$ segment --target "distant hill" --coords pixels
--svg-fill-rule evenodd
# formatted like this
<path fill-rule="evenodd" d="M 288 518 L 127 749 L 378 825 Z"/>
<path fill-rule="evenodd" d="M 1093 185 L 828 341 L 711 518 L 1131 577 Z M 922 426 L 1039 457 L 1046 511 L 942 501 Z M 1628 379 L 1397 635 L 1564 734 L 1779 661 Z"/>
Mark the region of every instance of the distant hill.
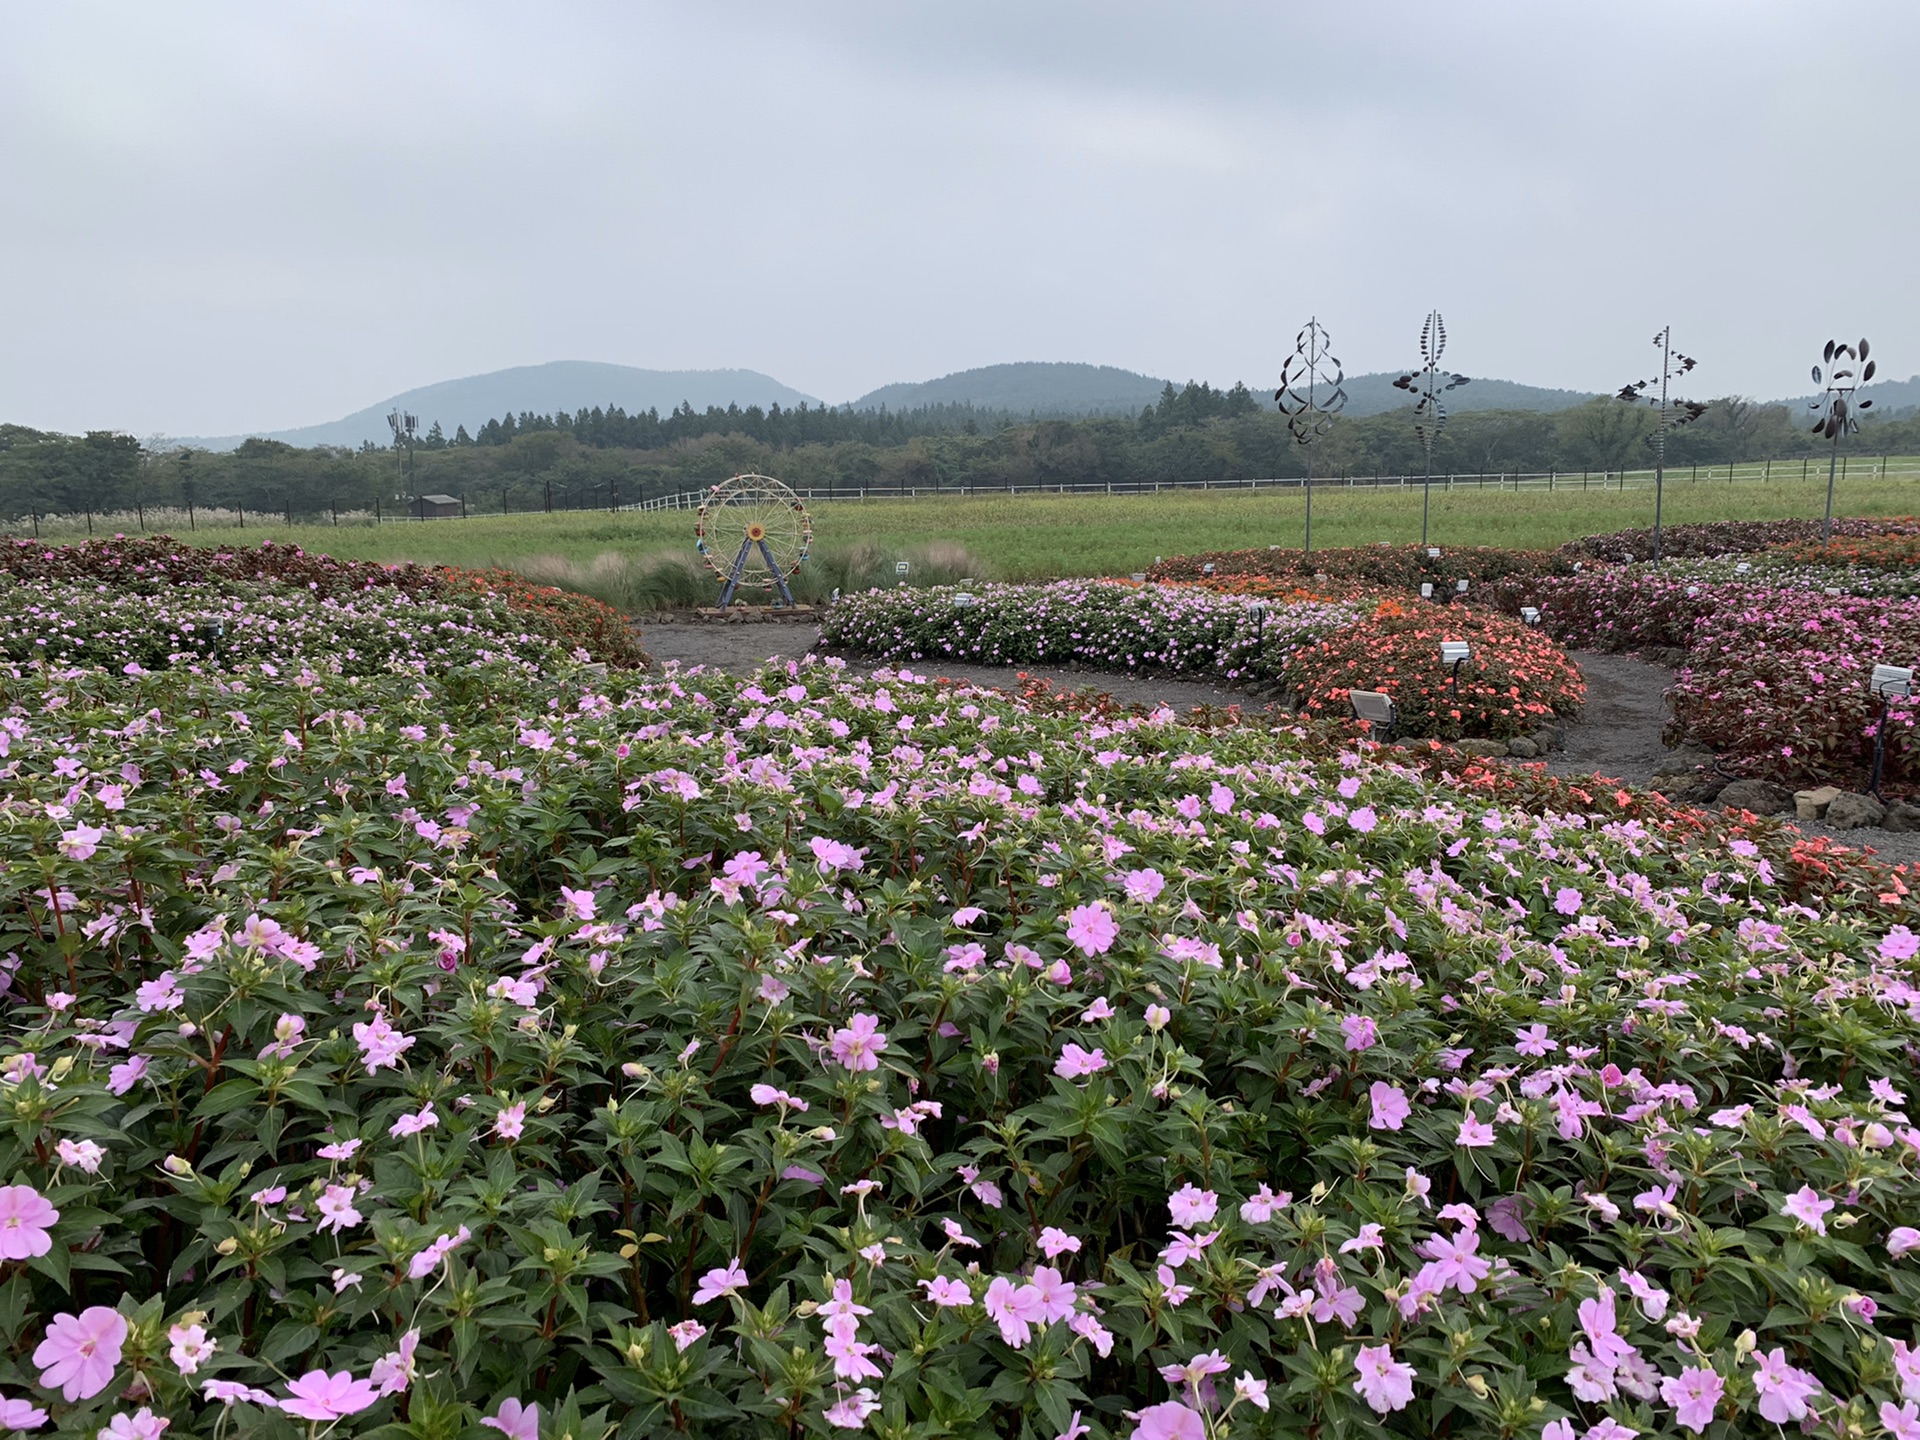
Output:
<path fill-rule="evenodd" d="M 392 439 L 386 415 L 396 407 L 418 416 L 422 434 L 437 420 L 450 439 L 462 423 L 472 432 L 489 419 L 529 411 L 542 414 L 616 405 L 630 413 L 656 409 L 664 414 L 686 401 L 699 411 L 712 406 L 820 403 L 759 372 L 738 369 L 657 371 L 597 362 L 558 361 L 436 383 L 397 395 L 335 421 L 287 430 L 248 433 L 302 447 L 329 445 L 356 448 L 367 439 L 384 446 Z M 250 435 L 182 439 L 172 443 L 213 450 L 232 450 Z"/>
<path fill-rule="evenodd" d="M 1874 406 L 1868 415 L 1884 418 L 1894 418 L 1913 411 L 1920 403 L 1920 374 L 1903 381 L 1876 381 L 1860 389 L 1858 399 L 1872 400 Z M 1811 405 L 1816 396 L 1804 395 L 1770 403 L 1788 405 L 1792 420 L 1798 423 L 1803 415 L 1808 417 L 1806 423 L 1810 427 L 1812 416 Z"/>
<path fill-rule="evenodd" d="M 965 404 L 1017 414 L 1074 415 L 1104 413 L 1134 414 L 1158 400 L 1167 381 L 1113 367 L 1071 363 L 1024 362 L 971 369 L 919 384 L 899 383 L 884 386 L 852 402 L 854 409 L 908 410 L 934 404 Z M 1477 379 L 1447 396 L 1450 411 L 1514 409 L 1550 412 L 1572 407 L 1593 397 L 1587 392 L 1548 389 L 1501 380 Z M 1356 417 L 1377 414 L 1412 404 L 1412 397 L 1391 384 L 1400 372 L 1382 372 L 1348 377 L 1346 413 Z M 1264 408 L 1272 409 L 1272 384 L 1253 386 Z M 1223 377 L 1212 382 L 1223 388 L 1233 383 L 1233 378 Z"/>
<path fill-rule="evenodd" d="M 1594 398 L 1593 393 L 1537 387 L 1505 380 L 1473 377 L 1469 384 L 1445 393 L 1444 402 L 1449 413 L 1498 410 L 1518 410 L 1550 413 L 1576 406 Z M 1413 405 L 1415 396 L 1394 386 L 1393 382 L 1402 372 L 1376 372 L 1347 377 L 1345 383 L 1348 399 L 1343 413 L 1361 418 Z M 1262 396 L 1264 401 L 1271 401 L 1271 389 Z"/>
<path fill-rule="evenodd" d="M 758 372 L 743 369 L 658 371 L 597 362 L 559 361 L 446 381 L 404 392 L 331 422 L 281 430 L 171 440 L 171 444 L 230 451 L 252 434 L 302 447 L 324 445 L 357 448 L 366 440 L 385 446 L 392 437 L 385 416 L 396 407 L 418 416 L 422 433 L 437 421 L 449 439 L 462 424 L 472 433 L 488 420 L 529 411 L 542 414 L 616 405 L 630 413 L 656 409 L 664 414 L 684 402 L 703 412 L 707 407 L 821 404 L 818 400 Z M 1116 367 L 1077 363 L 1021 362 L 971 369 L 924 382 L 885 385 L 851 402 L 853 409 L 907 411 L 926 406 L 963 405 L 1019 416 L 1135 415 L 1159 399 L 1167 381 Z M 1448 409 L 1458 412 L 1497 409 L 1558 411 L 1592 398 L 1587 392 L 1549 389 L 1502 380 L 1478 378 L 1447 396 Z M 1379 372 L 1348 377 L 1346 414 L 1361 417 L 1405 407 L 1412 397 L 1391 385 L 1398 372 Z M 1873 386 L 1879 405 L 1891 413 L 1920 401 L 1920 376 L 1911 381 Z M 1264 407 L 1271 409 L 1272 385 L 1249 382 Z M 1213 381 L 1224 389 L 1237 376 Z"/>
<path fill-rule="evenodd" d="M 924 382 L 887 384 L 851 402 L 855 410 L 887 409 L 898 411 L 936 405 L 965 405 L 1020 414 L 1073 415 L 1124 413 L 1132 416 L 1159 398 L 1166 381 L 1115 367 L 1063 362 L 1018 362 L 971 369 Z"/>

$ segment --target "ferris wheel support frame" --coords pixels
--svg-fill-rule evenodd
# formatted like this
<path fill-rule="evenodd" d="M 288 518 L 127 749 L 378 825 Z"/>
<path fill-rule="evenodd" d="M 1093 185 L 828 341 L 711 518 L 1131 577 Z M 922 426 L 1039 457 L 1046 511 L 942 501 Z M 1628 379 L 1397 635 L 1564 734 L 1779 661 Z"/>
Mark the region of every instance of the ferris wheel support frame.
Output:
<path fill-rule="evenodd" d="M 765 561 L 781 599 L 787 607 L 794 607 L 795 603 L 786 578 L 767 541 L 763 538 L 756 541 L 750 537 L 743 540 L 729 569 L 718 607 L 724 610 L 731 605 L 743 577 L 748 556 L 756 545 Z"/>

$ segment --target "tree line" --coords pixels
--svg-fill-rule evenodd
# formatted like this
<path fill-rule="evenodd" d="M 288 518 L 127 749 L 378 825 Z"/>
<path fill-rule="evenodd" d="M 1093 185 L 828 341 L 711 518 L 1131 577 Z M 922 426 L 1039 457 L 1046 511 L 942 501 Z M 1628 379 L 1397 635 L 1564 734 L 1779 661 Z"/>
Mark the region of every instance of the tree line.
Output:
<path fill-rule="evenodd" d="M 462 498 L 471 513 L 600 508 L 696 489 L 748 470 L 772 474 L 799 488 L 818 490 L 992 489 L 1020 485 L 1222 482 L 1303 475 L 1307 457 L 1279 417 L 1242 384 L 1224 390 L 1190 382 L 1132 417 L 1039 418 L 953 405 L 895 412 L 772 406 L 626 414 L 613 406 L 560 415 L 511 415 L 449 440 L 435 427 L 410 455 L 396 447 L 304 447 L 254 438 L 233 451 L 145 450 L 133 437 L 102 431 L 75 437 L 0 424 L 0 518 L 14 525 L 31 515 L 100 513 L 166 506 L 234 509 L 312 517 L 335 513 L 403 512 L 411 496 L 440 492 Z M 1434 473 L 1605 472 L 1651 466 L 1653 417 L 1648 408 L 1602 397 L 1560 412 L 1488 411 L 1453 415 L 1433 452 Z M 1674 468 L 1825 456 L 1827 448 L 1787 407 L 1724 396 L 1696 423 L 1669 432 L 1667 458 Z M 1404 410 L 1339 420 L 1311 452 L 1317 476 L 1420 474 L 1426 459 Z M 1843 447 L 1853 454 L 1920 453 L 1920 414 L 1870 420 Z"/>

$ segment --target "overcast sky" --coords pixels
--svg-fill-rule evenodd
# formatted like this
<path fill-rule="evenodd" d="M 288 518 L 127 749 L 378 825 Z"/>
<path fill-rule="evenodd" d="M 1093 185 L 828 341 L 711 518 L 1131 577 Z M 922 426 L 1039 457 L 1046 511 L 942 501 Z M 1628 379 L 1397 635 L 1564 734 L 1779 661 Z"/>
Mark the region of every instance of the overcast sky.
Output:
<path fill-rule="evenodd" d="M 995 361 L 1083 359 L 1167 376 L 1270 386 L 1300 324 L 1317 313 L 1353 373 L 1411 364 L 1426 309 L 1444 310 L 1459 370 L 1547 385 L 1610 390 L 1648 370 L 1661 323 L 1701 362 L 1696 393 L 1797 394 L 1827 337 L 1869 335 L 1890 379 L 1920 371 L 1920 171 L 1914 122 L 1920 4 L 1745 0 L 1476 3 L 1047 3 L 454 3 L 23 3 L 0 7 L 0 418 L 52 429 L 214 434 L 325 421 L 419 384 L 521 364 L 584 358 L 655 368 L 751 367 L 829 401 Z"/>

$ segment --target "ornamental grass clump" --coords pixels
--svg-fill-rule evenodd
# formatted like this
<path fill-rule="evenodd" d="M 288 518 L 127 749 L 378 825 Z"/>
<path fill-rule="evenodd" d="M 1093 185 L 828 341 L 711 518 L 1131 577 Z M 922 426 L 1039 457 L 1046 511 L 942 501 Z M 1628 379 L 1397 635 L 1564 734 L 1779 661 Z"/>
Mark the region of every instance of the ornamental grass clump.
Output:
<path fill-rule="evenodd" d="M 1328 634 L 1295 654 L 1287 674 L 1304 715 L 1328 718 L 1349 714 L 1353 689 L 1382 691 L 1394 699 L 1400 735 L 1454 740 L 1466 737 L 1509 738 L 1530 734 L 1551 723 L 1576 719 L 1585 701 L 1585 682 L 1566 652 L 1547 635 L 1484 609 L 1416 603 L 1382 608 L 1372 616 Z M 1440 658 L 1443 640 L 1468 642 L 1472 655 L 1456 675 Z"/>
<path fill-rule="evenodd" d="M 1207 729 L 1057 698 L 1035 705 L 893 669 L 853 682 L 836 663 L 671 679 L 495 664 L 484 675 L 341 674 L 315 634 L 291 677 L 240 660 L 218 673 L 39 665 L 0 679 L 0 1004 L 0 1161 L 0 1423 L 67 1434 L 304 1436 L 1037 1435 L 1092 1440 L 1375 1433 L 1575 1440 L 1636 1434 L 1774 1435 L 1783 1422 L 1870 1436 L 1920 1415 L 1920 1133 L 1909 1116 L 1920 1021 L 1920 913 L 1901 874 L 1757 823 L 1503 767 L 1352 745 L 1326 729 L 1209 719 Z"/>

